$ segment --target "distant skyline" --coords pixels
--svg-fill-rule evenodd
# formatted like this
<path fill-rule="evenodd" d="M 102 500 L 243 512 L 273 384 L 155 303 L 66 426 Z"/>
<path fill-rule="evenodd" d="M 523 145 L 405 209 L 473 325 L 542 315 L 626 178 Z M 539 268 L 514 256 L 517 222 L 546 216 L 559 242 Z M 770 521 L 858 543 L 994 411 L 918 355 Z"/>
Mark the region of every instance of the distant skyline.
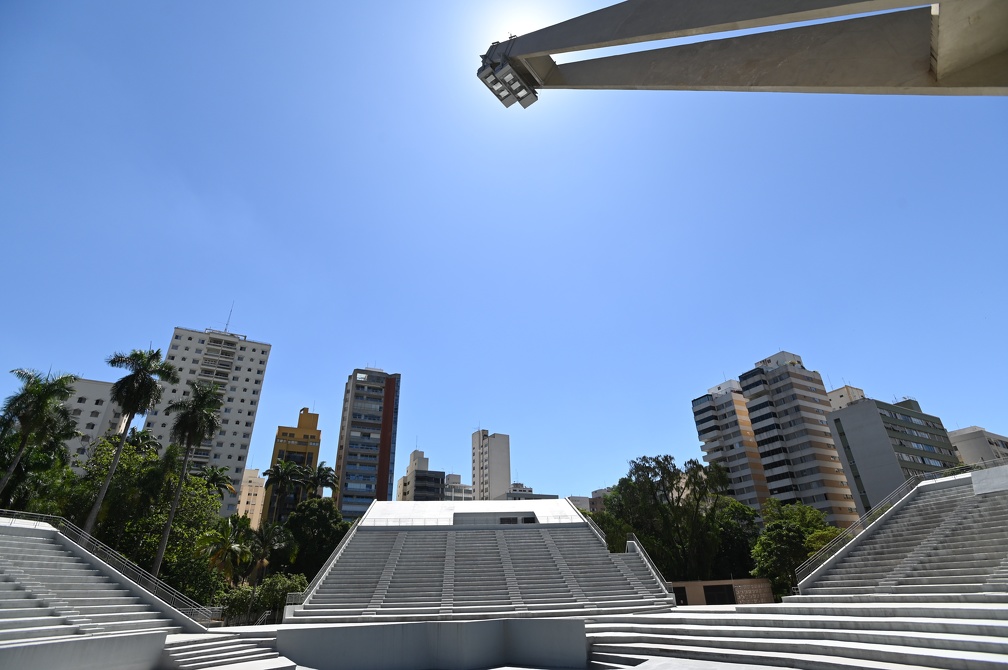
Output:
<path fill-rule="evenodd" d="M 63 371 L 102 381 L 118 378 L 104 357 L 148 345 L 167 351 L 174 326 L 223 329 L 232 308 L 229 330 L 272 345 L 247 468 L 268 468 L 274 432 L 305 406 L 320 414 L 323 461 L 334 464 L 345 376 L 364 365 L 402 374 L 395 477 L 403 475 L 412 449 L 423 449 L 433 468 L 470 477 L 470 436 L 478 427 L 510 435 L 512 478 L 546 494 L 581 495 L 617 482 L 633 457 L 670 453 L 681 461 L 701 455 L 689 401 L 779 350 L 795 352 L 833 388 L 848 383 L 883 401 L 910 395 L 951 430 L 975 424 L 1005 435 L 1008 226 L 1004 158 L 1008 153 L 1008 99 L 997 98 L 547 90 L 529 110 L 504 109 L 474 76 L 487 44 L 611 4 L 585 0 L 545 3 L 520 0 L 490 7 L 460 0 L 424 5 L 403 0 L 370 3 L 166 2 L 7 0 L 0 5 L 0 206 L 4 238 L 4 327 L 0 332 L 0 399 L 17 389 L 13 367 Z"/>

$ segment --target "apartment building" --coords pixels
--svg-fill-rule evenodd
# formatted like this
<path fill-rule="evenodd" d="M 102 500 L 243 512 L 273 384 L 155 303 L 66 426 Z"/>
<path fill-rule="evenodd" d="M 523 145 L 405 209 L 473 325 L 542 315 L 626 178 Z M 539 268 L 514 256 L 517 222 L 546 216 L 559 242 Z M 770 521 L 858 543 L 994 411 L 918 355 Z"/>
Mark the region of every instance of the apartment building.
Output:
<path fill-rule="evenodd" d="M 95 443 L 101 438 L 120 433 L 127 418 L 123 415 L 122 408 L 111 399 L 113 382 L 79 379 L 73 385 L 73 393 L 64 404 L 77 424 L 78 436 L 65 443 L 73 467 L 78 473 L 82 472 L 82 466 L 89 458 Z"/>
<path fill-rule="evenodd" d="M 712 389 L 693 401 L 694 418 L 707 462 L 721 464 L 729 470 L 733 497 L 757 510 L 768 496 L 786 503 L 800 501 L 823 512 L 831 524 L 844 528 L 858 519 L 857 509 L 826 419 L 831 407 L 819 373 L 805 368 L 799 355 L 782 351 L 756 363 L 753 369 Z"/>
<path fill-rule="evenodd" d="M 176 327 L 164 359 L 176 366 L 180 383 L 165 386 L 161 401 L 146 418 L 144 427 L 154 435 L 163 450 L 170 442 L 172 418 L 164 413 L 170 403 L 190 396 L 189 382 L 204 382 L 218 384 L 223 402 L 220 412 L 221 424 L 217 434 L 196 447 L 192 456 L 190 470 L 195 472 L 205 465 L 229 468 L 233 486 L 239 493 L 243 482 L 243 473 L 247 459 L 271 347 L 266 343 L 250 340 L 244 335 L 210 329 L 198 330 Z M 222 516 L 229 516 L 237 510 L 238 498 L 238 493 L 225 495 L 220 512 Z"/>
<path fill-rule="evenodd" d="M 445 488 L 444 499 L 447 500 L 471 501 L 476 499 L 475 488 L 470 484 L 462 483 L 460 474 L 446 474 L 445 479 Z"/>
<path fill-rule="evenodd" d="M 250 527 L 254 530 L 259 527 L 264 506 L 265 494 L 265 478 L 261 476 L 259 469 L 249 469 L 244 471 L 243 483 L 239 493 L 239 502 L 236 514 L 240 516 L 247 516 L 250 520 Z"/>
<path fill-rule="evenodd" d="M 394 472 L 399 395 L 401 374 L 391 374 L 376 368 L 354 369 L 348 378 L 345 390 L 335 468 L 339 479 L 339 487 L 336 493 L 337 504 L 344 519 L 352 521 L 362 516 L 372 502 L 393 500 Z"/>
<path fill-rule="evenodd" d="M 1008 459 L 1008 437 L 990 432 L 978 426 L 973 426 L 952 431 L 948 433 L 951 442 L 956 449 L 962 462 L 966 464 L 973 464 L 985 461 L 1004 459 Z"/>
<path fill-rule="evenodd" d="M 509 436 L 505 434 L 491 434 L 482 429 L 472 433 L 472 478 L 477 500 L 505 500 L 511 488 L 510 447 Z"/>
<path fill-rule="evenodd" d="M 730 380 L 709 389 L 706 394 L 692 401 L 692 408 L 699 439 L 703 442 L 703 458 L 705 462 L 722 466 L 728 471 L 732 497 L 758 512 L 769 495 L 769 491 L 758 446 L 752 428 L 747 407 L 747 401 L 737 380 Z"/>
<path fill-rule="evenodd" d="M 863 391 L 854 388 L 856 399 L 831 412 L 828 416 L 829 426 L 835 443 L 838 447 L 846 478 L 855 496 L 856 506 L 860 515 L 866 514 L 908 479 L 918 475 L 956 467 L 959 463 L 955 449 L 940 419 L 936 416 L 923 413 L 918 402 L 910 398 L 891 404 L 865 397 Z"/>
<path fill-rule="evenodd" d="M 439 501 L 445 499 L 445 472 L 431 470 L 429 466 L 429 459 L 424 456 L 424 452 L 420 450 L 414 450 L 411 454 L 405 475 L 397 481 L 396 501 Z"/>
<path fill-rule="evenodd" d="M 300 409 L 296 426 L 278 426 L 271 461 L 271 468 L 281 460 L 294 463 L 305 468 L 314 468 L 318 466 L 322 433 L 318 426 L 319 415 L 310 411 L 307 407 Z M 271 487 L 265 491 L 266 498 L 263 507 L 263 518 L 283 522 L 302 500 L 307 499 L 311 492 L 302 486 L 286 491 L 281 501 L 278 492 Z"/>

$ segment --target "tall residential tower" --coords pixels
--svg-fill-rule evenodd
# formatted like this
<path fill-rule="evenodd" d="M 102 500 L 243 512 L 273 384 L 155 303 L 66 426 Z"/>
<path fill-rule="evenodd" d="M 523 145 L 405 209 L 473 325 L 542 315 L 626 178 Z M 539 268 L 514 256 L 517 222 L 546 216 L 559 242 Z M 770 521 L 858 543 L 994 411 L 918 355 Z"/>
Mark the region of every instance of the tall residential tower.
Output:
<path fill-rule="evenodd" d="M 693 401 L 694 415 L 707 462 L 717 462 L 729 469 L 734 497 L 754 508 L 768 496 L 786 503 L 799 501 L 825 512 L 829 523 L 844 528 L 858 519 L 857 510 L 826 419 L 830 406 L 819 372 L 805 369 L 800 356 L 782 351 L 757 363 L 754 368 Z"/>
<path fill-rule="evenodd" d="M 502 500 L 506 498 L 511 486 L 510 451 L 509 435 L 505 434 L 489 434 L 487 430 L 480 429 L 472 434 L 472 480 L 477 500 Z"/>
<path fill-rule="evenodd" d="M 374 500 L 388 501 L 394 500 L 394 469 L 400 381 L 400 374 L 390 374 L 376 368 L 354 369 L 346 383 L 335 469 L 339 479 L 339 487 L 336 493 L 337 504 L 344 519 L 353 520 L 361 517 Z"/>
<path fill-rule="evenodd" d="M 271 347 L 265 343 L 253 341 L 242 335 L 209 329 L 201 331 L 176 327 L 164 359 L 176 366 L 180 382 L 175 385 L 166 385 L 161 401 L 146 418 L 144 427 L 152 432 L 163 449 L 169 444 L 173 419 L 164 412 L 170 403 L 190 396 L 188 381 L 214 383 L 220 387 L 223 404 L 220 412 L 221 425 L 217 434 L 197 447 L 192 457 L 191 470 L 195 471 L 206 465 L 230 468 L 229 475 L 236 490 L 240 492 L 264 377 Z M 237 510 L 238 493 L 226 495 L 221 508 L 221 515 L 228 516 Z"/>

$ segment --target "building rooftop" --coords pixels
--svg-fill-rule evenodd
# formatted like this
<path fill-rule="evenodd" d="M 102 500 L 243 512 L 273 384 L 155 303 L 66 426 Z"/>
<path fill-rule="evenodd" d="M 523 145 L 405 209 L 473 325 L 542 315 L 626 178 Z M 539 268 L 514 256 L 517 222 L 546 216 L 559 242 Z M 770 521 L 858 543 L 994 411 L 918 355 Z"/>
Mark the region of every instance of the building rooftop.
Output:
<path fill-rule="evenodd" d="M 512 514 L 518 516 L 535 516 L 537 523 L 584 523 L 584 519 L 573 505 L 563 498 L 543 500 L 446 501 L 377 501 L 372 503 L 358 524 L 362 526 L 396 526 L 453 525 L 457 524 L 456 515 L 497 515 Z"/>

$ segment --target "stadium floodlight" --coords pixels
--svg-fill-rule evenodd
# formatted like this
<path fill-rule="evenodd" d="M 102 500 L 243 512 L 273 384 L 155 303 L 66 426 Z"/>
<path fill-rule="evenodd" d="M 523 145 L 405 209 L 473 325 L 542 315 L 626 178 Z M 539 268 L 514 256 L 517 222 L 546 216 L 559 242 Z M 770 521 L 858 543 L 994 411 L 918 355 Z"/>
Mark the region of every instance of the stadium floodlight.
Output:
<path fill-rule="evenodd" d="M 478 71 L 478 77 L 507 108 L 517 102 L 524 108 L 528 107 L 538 99 L 535 89 L 527 83 L 526 78 L 510 64 L 506 58 L 502 58 L 500 63 L 485 62 Z"/>

